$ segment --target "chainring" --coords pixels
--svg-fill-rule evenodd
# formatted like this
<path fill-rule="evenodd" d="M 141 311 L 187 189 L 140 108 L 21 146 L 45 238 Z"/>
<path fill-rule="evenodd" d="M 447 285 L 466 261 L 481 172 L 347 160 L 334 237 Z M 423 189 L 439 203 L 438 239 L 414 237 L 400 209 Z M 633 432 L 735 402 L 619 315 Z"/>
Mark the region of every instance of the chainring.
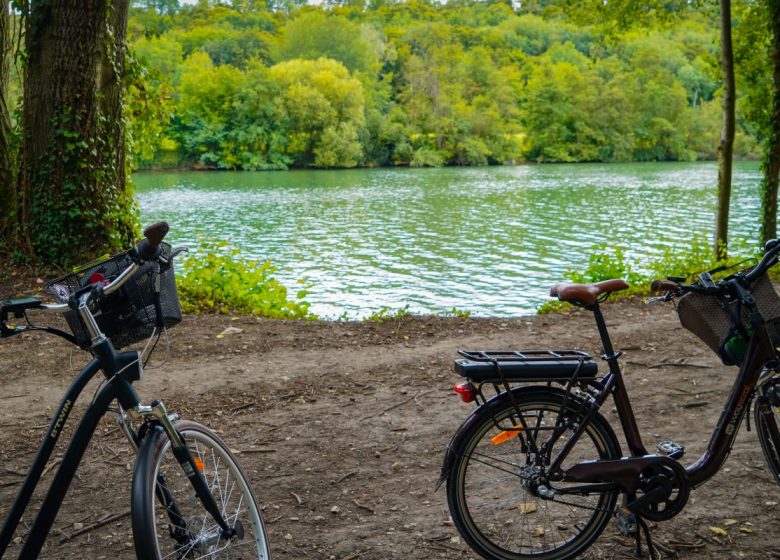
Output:
<path fill-rule="evenodd" d="M 640 476 L 641 484 L 641 492 L 646 494 L 654 490 L 663 489 L 662 495 L 656 499 L 642 505 L 639 509 L 639 514 L 646 519 L 653 521 L 661 521 L 670 519 L 679 513 L 687 503 L 690 491 L 690 486 L 685 469 L 678 462 L 668 462 L 650 466 L 643 470 Z"/>

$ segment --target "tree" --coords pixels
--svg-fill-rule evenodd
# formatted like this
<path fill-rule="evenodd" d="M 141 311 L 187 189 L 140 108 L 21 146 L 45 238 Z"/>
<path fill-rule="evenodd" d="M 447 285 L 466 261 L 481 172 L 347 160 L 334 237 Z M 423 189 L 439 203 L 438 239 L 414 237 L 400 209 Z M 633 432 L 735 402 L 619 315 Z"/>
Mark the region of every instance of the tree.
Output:
<path fill-rule="evenodd" d="M 280 89 L 279 110 L 289 142 L 284 152 L 291 157 L 297 165 L 327 167 L 354 167 L 362 158 L 362 149 L 358 141 L 358 132 L 365 124 L 365 108 L 363 88 L 359 80 L 350 76 L 346 67 L 337 61 L 323 58 L 314 61 L 295 59 L 277 64 L 270 69 L 269 77 Z"/>
<path fill-rule="evenodd" d="M 716 258 L 725 258 L 727 254 L 729 203 L 730 205 L 732 160 L 735 130 L 735 97 L 734 64 L 731 24 L 731 0 L 719 0 L 720 26 L 720 57 L 722 80 L 722 123 L 720 144 L 718 150 L 718 206 L 716 214 L 714 253 Z M 579 18 L 591 21 L 601 21 L 604 28 L 613 33 L 619 29 L 629 29 L 640 23 L 667 23 L 692 7 L 688 0 L 656 0 L 640 3 L 633 0 L 589 0 L 585 2 L 581 0 L 564 0 L 564 2 Z"/>
<path fill-rule="evenodd" d="M 772 83 L 771 108 L 769 120 L 770 124 L 763 161 L 764 177 L 762 187 L 762 243 L 777 237 L 777 203 L 780 172 L 780 0 L 767 0 L 771 33 L 771 51 Z"/>
<path fill-rule="evenodd" d="M 278 62 L 297 58 L 309 60 L 315 60 L 323 57 L 339 61 L 352 73 L 359 72 L 367 75 L 375 71 L 378 63 L 378 56 L 374 48 L 366 39 L 360 25 L 353 22 L 342 16 L 334 15 L 328 16 L 319 12 L 306 12 L 291 21 L 284 29 L 279 41 L 276 56 Z"/>
<path fill-rule="evenodd" d="M 7 93 L 9 90 L 11 61 L 13 45 L 11 33 L 11 19 L 8 2 L 3 1 L 0 10 L 0 234 L 6 239 L 12 239 L 14 231 L 16 200 L 14 184 L 14 156 L 12 144 L 12 130 L 9 109 L 9 101 Z"/>
<path fill-rule="evenodd" d="M 129 245 L 135 235 L 136 223 L 132 195 L 126 184 L 123 69 L 129 0 L 85 0 L 75 3 L 64 0 L 31 0 L 26 16 L 24 82 L 19 197 L 18 201 L 23 248 L 44 260 L 66 265 L 86 256 L 104 252 L 107 246 L 116 249 Z"/>
<path fill-rule="evenodd" d="M 735 131 L 735 91 L 734 62 L 731 25 L 731 0 L 720 0 L 720 35 L 721 39 L 720 58 L 723 82 L 722 89 L 722 125 L 720 141 L 718 149 L 718 206 L 716 216 L 716 226 L 714 244 L 715 257 L 721 259 L 727 257 L 728 237 L 728 222 L 731 193 L 731 186 L 733 151 Z"/>

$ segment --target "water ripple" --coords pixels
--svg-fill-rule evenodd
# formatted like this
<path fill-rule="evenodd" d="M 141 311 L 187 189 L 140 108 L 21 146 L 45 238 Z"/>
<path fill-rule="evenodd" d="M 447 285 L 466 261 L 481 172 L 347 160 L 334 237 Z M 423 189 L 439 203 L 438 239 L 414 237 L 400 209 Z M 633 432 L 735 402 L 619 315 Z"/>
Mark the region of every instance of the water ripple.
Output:
<path fill-rule="evenodd" d="M 399 169 L 263 173 L 152 173 L 135 175 L 143 222 L 167 219 L 172 225 L 172 243 L 194 246 L 199 231 L 240 248 L 246 257 L 272 260 L 287 286 L 304 277 L 314 286 L 309 295 L 313 311 L 324 316 L 363 316 L 384 306 L 394 309 L 407 305 L 415 312 L 439 312 L 455 307 L 480 315 L 506 316 L 530 313 L 547 298 L 547 289 L 569 269 L 585 269 L 590 253 L 604 245 L 621 247 L 631 261 L 646 262 L 669 250 L 689 248 L 691 238 L 710 234 L 714 222 L 716 169 L 715 163 L 649 164 L 593 164 L 421 170 Z M 758 165 L 740 163 L 735 168 L 731 224 L 734 238 L 754 239 L 758 212 L 757 187 L 760 177 Z"/>

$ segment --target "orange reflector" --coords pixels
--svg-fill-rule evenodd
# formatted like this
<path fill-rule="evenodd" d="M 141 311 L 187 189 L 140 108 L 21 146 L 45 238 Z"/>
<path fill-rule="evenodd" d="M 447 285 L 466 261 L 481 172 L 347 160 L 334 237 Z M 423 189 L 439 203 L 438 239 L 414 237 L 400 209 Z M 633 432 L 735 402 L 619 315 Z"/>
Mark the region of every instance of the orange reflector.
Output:
<path fill-rule="evenodd" d="M 200 457 L 194 456 L 193 459 L 195 465 L 198 471 L 202 473 L 204 468 L 204 463 L 202 459 Z"/>
<path fill-rule="evenodd" d="M 518 436 L 523 427 L 517 424 L 514 429 L 501 431 L 496 435 L 491 438 L 491 441 L 494 446 L 500 445 L 513 438 Z"/>

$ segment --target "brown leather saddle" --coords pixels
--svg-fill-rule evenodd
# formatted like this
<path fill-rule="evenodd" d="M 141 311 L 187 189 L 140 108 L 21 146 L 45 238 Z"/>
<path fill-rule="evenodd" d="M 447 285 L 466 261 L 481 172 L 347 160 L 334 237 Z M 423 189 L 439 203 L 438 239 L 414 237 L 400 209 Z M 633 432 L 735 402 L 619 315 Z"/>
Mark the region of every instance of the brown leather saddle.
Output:
<path fill-rule="evenodd" d="M 602 295 L 627 289 L 629 285 L 624 279 L 611 279 L 595 283 L 582 284 L 562 282 L 556 283 L 550 290 L 550 296 L 556 297 L 560 300 L 579 305 L 593 305 L 597 303 Z"/>

